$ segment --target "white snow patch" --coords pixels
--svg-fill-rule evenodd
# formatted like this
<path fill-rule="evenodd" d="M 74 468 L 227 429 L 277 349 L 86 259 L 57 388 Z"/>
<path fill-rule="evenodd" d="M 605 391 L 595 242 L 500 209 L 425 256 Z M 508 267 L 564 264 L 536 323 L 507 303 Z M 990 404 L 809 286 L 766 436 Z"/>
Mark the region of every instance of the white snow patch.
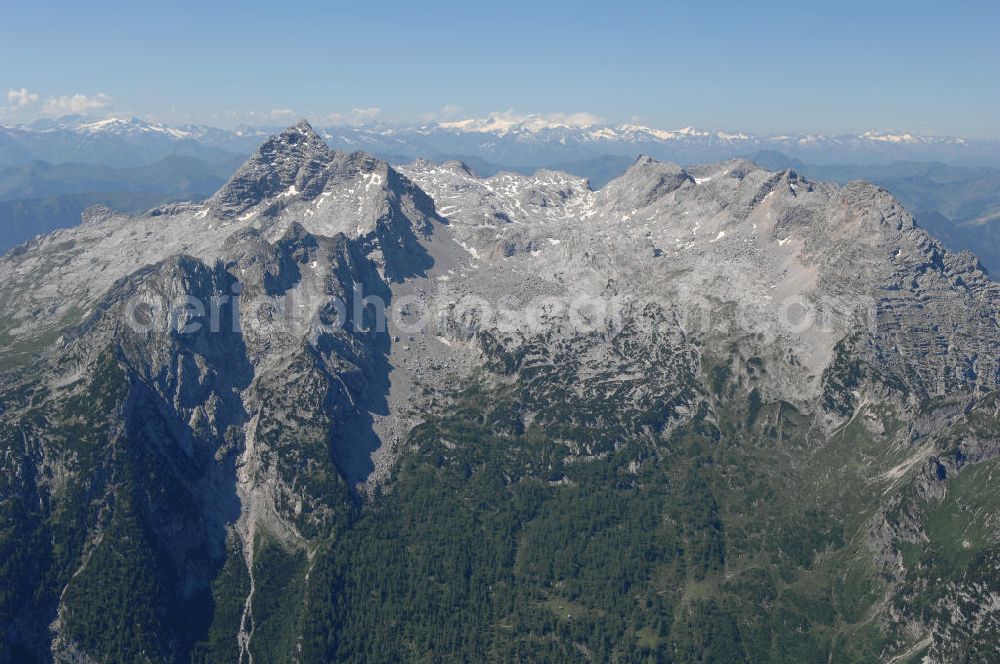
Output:
<path fill-rule="evenodd" d="M 457 244 L 465 250 L 474 258 L 478 260 L 480 257 L 477 250 L 474 248 L 469 246 L 462 242 L 457 242 Z"/>

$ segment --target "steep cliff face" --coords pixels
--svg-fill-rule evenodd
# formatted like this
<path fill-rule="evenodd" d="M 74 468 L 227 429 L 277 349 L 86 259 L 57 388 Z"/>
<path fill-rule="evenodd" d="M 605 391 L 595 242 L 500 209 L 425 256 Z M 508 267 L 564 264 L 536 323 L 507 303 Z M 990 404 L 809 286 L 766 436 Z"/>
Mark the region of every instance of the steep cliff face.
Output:
<path fill-rule="evenodd" d="M 685 169 L 644 158 L 597 194 L 578 178 L 555 172 L 479 178 L 462 165 L 419 162 L 398 170 L 363 154 L 334 152 L 302 122 L 268 141 L 206 205 L 179 204 L 134 217 L 93 208 L 81 227 L 47 236 L 0 260 L 0 426 L 2 499 L 0 627 L 5 658 L 68 661 L 321 661 L 455 656 L 697 660 L 709 651 L 728 661 L 851 661 L 925 656 L 937 662 L 996 652 L 998 511 L 989 485 L 997 462 L 998 292 L 971 256 L 944 251 L 885 191 L 859 182 L 841 188 L 740 161 Z"/>

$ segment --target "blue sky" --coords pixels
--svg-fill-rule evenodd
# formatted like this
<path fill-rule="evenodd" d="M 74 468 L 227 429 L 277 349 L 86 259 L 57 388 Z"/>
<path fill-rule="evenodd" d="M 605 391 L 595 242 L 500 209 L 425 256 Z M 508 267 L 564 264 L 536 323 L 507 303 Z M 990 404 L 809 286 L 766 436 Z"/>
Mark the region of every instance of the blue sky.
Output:
<path fill-rule="evenodd" d="M 0 93 L 9 90 L 0 119 L 6 122 L 82 109 L 94 114 L 127 113 L 174 122 L 194 121 L 220 125 L 304 116 L 312 119 L 378 117 L 387 120 L 483 115 L 512 109 L 519 113 L 590 113 L 609 122 L 639 121 L 659 128 L 687 126 L 759 132 L 808 131 L 831 133 L 886 129 L 1000 138 L 1000 3 L 992 2 L 624 2 L 588 5 L 575 2 L 305 2 L 145 2 L 0 0 Z"/>

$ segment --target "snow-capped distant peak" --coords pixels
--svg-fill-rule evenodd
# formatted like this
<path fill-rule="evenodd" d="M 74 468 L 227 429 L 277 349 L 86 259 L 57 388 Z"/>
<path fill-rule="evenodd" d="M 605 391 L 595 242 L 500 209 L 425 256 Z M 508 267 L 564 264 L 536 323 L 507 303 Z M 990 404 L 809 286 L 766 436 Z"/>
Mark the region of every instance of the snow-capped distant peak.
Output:
<path fill-rule="evenodd" d="M 492 114 L 484 118 L 471 118 L 453 121 L 440 122 L 435 125 L 442 129 L 470 133 L 495 133 L 499 134 L 516 133 L 537 133 L 545 130 L 562 129 L 584 129 L 599 124 L 596 118 L 588 114 L 556 114 L 544 115 L 540 114 L 516 115 L 506 113 L 504 114 Z"/>
<path fill-rule="evenodd" d="M 130 117 L 126 118 L 109 117 L 104 119 L 77 125 L 77 130 L 94 132 L 111 130 L 118 127 L 128 126 L 139 122 Z"/>
<path fill-rule="evenodd" d="M 577 134 L 581 140 L 600 141 L 624 141 L 628 142 L 647 141 L 715 140 L 730 142 L 754 140 L 751 136 L 743 133 L 715 132 L 703 130 L 690 126 L 672 130 L 665 130 L 636 124 L 605 125 L 589 114 L 573 114 L 533 115 L 517 116 L 510 114 L 493 114 L 484 118 L 471 118 L 442 122 L 422 127 L 421 132 L 426 134 L 435 129 L 453 132 L 490 134 L 502 137 L 509 135 L 535 135 L 548 131 L 558 131 Z"/>
<path fill-rule="evenodd" d="M 896 133 L 873 131 L 867 131 L 860 135 L 860 138 L 867 140 L 892 143 L 908 143 L 917 141 L 919 139 L 908 133 Z"/>
<path fill-rule="evenodd" d="M 870 130 L 861 134 L 857 137 L 862 141 L 904 145 L 916 145 L 939 144 L 960 146 L 966 143 L 964 138 L 922 134 L 916 134 L 900 131 L 884 131 Z"/>
<path fill-rule="evenodd" d="M 622 124 L 597 132 L 591 132 L 594 138 L 645 140 L 666 141 L 693 140 L 715 140 L 727 142 L 750 141 L 754 138 L 748 134 L 719 131 L 708 131 L 689 126 L 672 130 L 665 130 L 637 124 Z"/>
<path fill-rule="evenodd" d="M 682 138 L 708 137 L 710 132 L 702 131 L 690 126 L 675 130 L 664 130 L 641 125 L 631 124 L 623 124 L 618 127 L 620 132 L 633 135 L 646 135 L 661 140 L 674 140 Z"/>
<path fill-rule="evenodd" d="M 110 117 L 103 119 L 79 124 L 72 128 L 79 133 L 94 134 L 106 133 L 122 135 L 132 135 L 148 133 L 157 133 L 176 138 L 187 138 L 190 134 L 182 130 L 170 127 L 160 123 L 148 123 L 133 117 Z"/>

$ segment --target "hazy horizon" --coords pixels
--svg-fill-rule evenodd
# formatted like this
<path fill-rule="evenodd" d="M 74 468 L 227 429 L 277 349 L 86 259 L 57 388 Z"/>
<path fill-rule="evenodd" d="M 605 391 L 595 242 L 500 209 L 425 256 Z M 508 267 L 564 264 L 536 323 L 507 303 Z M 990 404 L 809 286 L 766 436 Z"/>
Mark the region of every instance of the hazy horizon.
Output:
<path fill-rule="evenodd" d="M 982 136 L 932 131 L 913 131 L 906 127 L 868 127 L 852 132 L 792 131 L 751 131 L 738 126 L 710 126 L 695 124 L 665 126 L 634 119 L 622 122 L 617 122 L 585 112 L 565 113 L 518 112 L 512 109 L 489 112 L 479 116 L 465 115 L 401 117 L 382 113 L 381 109 L 354 109 L 346 113 L 333 113 L 314 115 L 283 111 L 256 115 L 238 120 L 224 119 L 220 122 L 172 121 L 157 114 L 141 114 L 108 108 L 46 115 L 42 113 L 30 118 L 0 120 L 0 126 L 11 128 L 40 126 L 76 118 L 77 122 L 96 123 L 109 120 L 127 121 L 132 120 L 173 127 L 198 126 L 227 130 L 235 130 L 244 127 L 265 131 L 276 131 L 304 121 L 317 128 L 353 127 L 358 128 L 412 128 L 424 125 L 442 125 L 454 128 L 464 123 L 497 126 L 493 121 L 526 127 L 542 128 L 564 127 L 573 128 L 634 126 L 653 130 L 680 133 L 691 130 L 705 134 L 745 135 L 764 139 L 784 136 L 857 136 L 865 134 L 884 135 L 908 135 L 927 138 L 940 137 L 995 141 L 1000 137 Z M 23 94 L 25 90 L 8 90 L 8 98 Z"/>

